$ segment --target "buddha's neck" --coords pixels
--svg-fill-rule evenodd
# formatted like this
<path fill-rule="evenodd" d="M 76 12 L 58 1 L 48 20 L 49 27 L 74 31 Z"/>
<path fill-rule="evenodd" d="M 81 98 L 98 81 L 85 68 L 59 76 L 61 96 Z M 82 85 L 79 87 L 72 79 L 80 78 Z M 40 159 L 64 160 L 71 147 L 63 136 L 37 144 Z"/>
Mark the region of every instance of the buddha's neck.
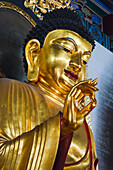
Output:
<path fill-rule="evenodd" d="M 36 86 L 38 86 L 45 94 L 46 95 L 50 97 L 51 99 L 51 100 L 55 101 L 61 105 L 65 103 L 64 102 L 66 95 L 63 95 L 57 90 L 53 87 L 46 81 L 41 77 L 40 80 L 39 80 L 35 83 L 31 83 L 34 84 Z"/>

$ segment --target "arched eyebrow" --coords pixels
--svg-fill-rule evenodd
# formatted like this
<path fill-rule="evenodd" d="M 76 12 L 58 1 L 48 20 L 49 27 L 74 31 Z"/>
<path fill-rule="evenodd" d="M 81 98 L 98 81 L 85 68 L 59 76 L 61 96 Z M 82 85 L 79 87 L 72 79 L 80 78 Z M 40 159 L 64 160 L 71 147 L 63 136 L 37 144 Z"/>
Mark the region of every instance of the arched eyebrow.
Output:
<path fill-rule="evenodd" d="M 73 39 L 69 37 L 64 37 L 64 39 L 69 40 L 72 44 L 73 42 L 73 44 L 75 48 L 75 50 L 78 50 L 78 48 L 77 44 L 74 39 Z"/>
<path fill-rule="evenodd" d="M 73 39 L 69 37 L 63 37 L 70 40 L 71 40 L 72 43 L 77 46 L 77 44 L 74 39 Z"/>
<path fill-rule="evenodd" d="M 63 47 L 61 46 L 63 45 L 61 45 L 58 43 L 59 39 L 61 41 L 67 41 L 73 45 L 73 49 L 71 50 L 75 51 L 78 50 L 77 44 L 72 38 L 68 37 L 61 37 L 63 38 L 59 38 L 57 39 L 52 41 L 52 42 L 57 44 L 58 45 L 59 44 L 59 46 Z"/>

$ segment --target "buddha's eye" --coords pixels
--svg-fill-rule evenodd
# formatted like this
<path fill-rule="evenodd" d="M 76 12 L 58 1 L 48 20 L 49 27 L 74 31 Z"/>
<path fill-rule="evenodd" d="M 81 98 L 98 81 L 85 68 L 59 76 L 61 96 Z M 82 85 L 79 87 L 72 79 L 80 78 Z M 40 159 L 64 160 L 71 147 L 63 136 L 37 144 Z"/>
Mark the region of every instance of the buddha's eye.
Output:
<path fill-rule="evenodd" d="M 71 50 L 68 49 L 63 47 L 62 49 L 67 52 L 71 54 L 72 54 Z"/>
<path fill-rule="evenodd" d="M 54 44 L 58 46 L 64 50 L 66 52 L 72 54 L 72 51 L 70 49 L 63 46 L 55 42 Z"/>
<path fill-rule="evenodd" d="M 82 63 L 85 65 L 88 63 L 84 60 L 82 60 Z"/>

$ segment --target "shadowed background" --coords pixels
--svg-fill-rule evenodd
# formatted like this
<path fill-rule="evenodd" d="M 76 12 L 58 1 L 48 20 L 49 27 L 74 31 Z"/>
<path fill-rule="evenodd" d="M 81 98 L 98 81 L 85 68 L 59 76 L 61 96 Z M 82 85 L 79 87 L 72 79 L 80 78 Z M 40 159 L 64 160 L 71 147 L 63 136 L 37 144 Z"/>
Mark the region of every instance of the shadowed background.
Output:
<path fill-rule="evenodd" d="M 92 124 L 92 128 L 95 139 L 96 145 L 97 155 L 99 159 L 99 169 L 102 170 L 112 170 L 113 168 L 113 142 L 113 134 L 112 136 L 113 130 L 113 53 L 108 50 L 104 47 L 98 43 L 96 41 L 96 49 L 93 51 L 92 56 L 88 64 L 88 77 L 93 79 L 97 77 L 98 77 L 98 83 L 97 87 L 99 88 L 99 92 L 96 92 L 97 103 L 97 107 L 92 111 L 91 116 Z"/>
<path fill-rule="evenodd" d="M 18 13 L 14 11 L 9 9 L 1 8 L 0 11 L 0 67 L 6 76 L 7 77 L 17 79 L 22 81 L 27 79 L 26 78 L 24 71 L 23 64 L 23 48 L 24 40 L 29 31 L 31 30 L 32 26 L 23 16 Z"/>

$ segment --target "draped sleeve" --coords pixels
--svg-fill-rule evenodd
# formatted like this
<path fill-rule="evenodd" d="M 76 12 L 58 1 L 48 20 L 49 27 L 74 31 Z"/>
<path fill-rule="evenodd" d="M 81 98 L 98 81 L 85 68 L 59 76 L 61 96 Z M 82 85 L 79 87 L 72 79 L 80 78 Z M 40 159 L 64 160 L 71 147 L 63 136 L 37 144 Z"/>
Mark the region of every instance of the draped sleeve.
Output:
<path fill-rule="evenodd" d="M 60 130 L 60 116 L 58 115 L 54 117 L 49 119 L 42 124 L 38 126 L 36 126 L 33 130 L 26 132 L 19 136 L 13 139 L 13 140 L 5 138 L 5 135 L 3 138 L 3 133 L 0 137 L 0 141 L 1 145 L 0 150 L 0 169 L 8 170 L 6 169 L 15 170 L 33 170 L 37 169 L 44 170 L 52 170 L 56 156 L 59 142 Z"/>
<path fill-rule="evenodd" d="M 15 80 L 5 79 L 0 79 L 0 169 L 8 170 L 6 169 L 14 170 L 33 170 L 37 169 L 44 170 L 51 170 L 53 166 L 55 160 L 59 142 L 60 132 L 60 114 L 55 115 L 51 115 L 49 110 L 48 105 L 44 97 L 38 89 L 33 88 L 29 85 Z"/>

